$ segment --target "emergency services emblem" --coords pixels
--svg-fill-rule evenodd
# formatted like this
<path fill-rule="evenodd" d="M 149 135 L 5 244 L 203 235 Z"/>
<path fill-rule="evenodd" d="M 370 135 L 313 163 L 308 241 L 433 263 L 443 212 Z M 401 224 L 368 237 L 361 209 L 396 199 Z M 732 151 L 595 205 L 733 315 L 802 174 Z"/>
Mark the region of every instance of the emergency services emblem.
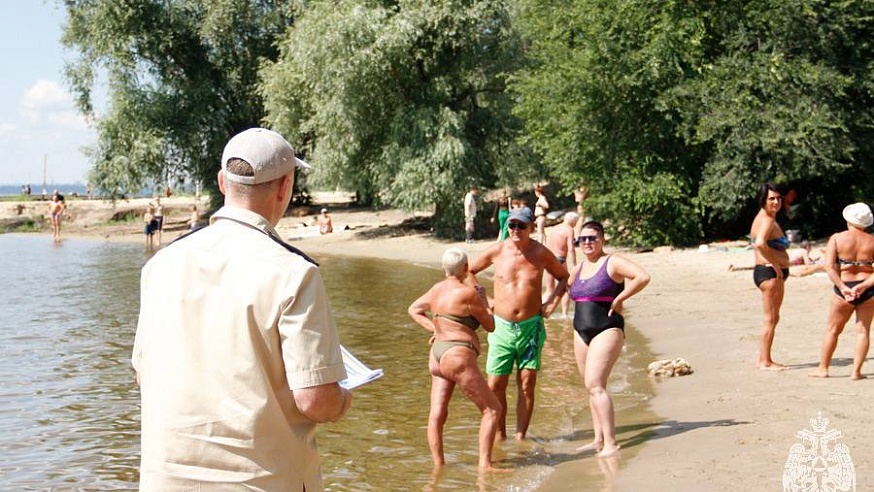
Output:
<path fill-rule="evenodd" d="M 811 428 L 802 430 L 795 434 L 802 441 L 791 446 L 785 466 L 782 483 L 784 492 L 856 492 L 855 470 L 847 445 L 837 442 L 843 433 L 834 429 L 828 429 L 829 419 L 822 417 L 822 412 L 818 412 L 817 418 L 810 418 Z"/>

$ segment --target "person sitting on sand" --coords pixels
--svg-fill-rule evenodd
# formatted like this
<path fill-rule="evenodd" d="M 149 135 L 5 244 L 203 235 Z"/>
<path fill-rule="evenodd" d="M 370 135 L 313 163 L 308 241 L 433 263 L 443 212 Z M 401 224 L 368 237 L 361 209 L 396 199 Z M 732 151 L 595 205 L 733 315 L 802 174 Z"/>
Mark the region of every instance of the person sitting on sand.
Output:
<path fill-rule="evenodd" d="M 870 208 L 865 203 L 855 203 L 844 208 L 843 216 L 847 224 L 847 230 L 831 236 L 827 245 L 825 261 L 826 271 L 834 286 L 834 295 L 831 302 L 826 333 L 821 345 L 818 367 L 808 374 L 813 377 L 828 377 L 831 360 L 837 345 L 838 338 L 852 314 L 856 313 L 856 342 L 851 379 L 857 380 L 865 378 L 861 370 L 869 349 L 871 321 L 874 316 L 874 275 L 874 237 L 865 231 L 874 221 Z"/>
<path fill-rule="evenodd" d="M 332 219 L 328 212 L 327 208 L 322 208 L 320 214 L 318 221 L 320 234 L 325 234 L 332 233 L 333 229 Z"/>
<path fill-rule="evenodd" d="M 614 409 L 611 398 L 607 390 L 607 382 L 613 367 L 622 351 L 625 337 L 624 331 L 623 302 L 639 292 L 650 282 L 650 276 L 643 268 L 627 258 L 617 255 L 609 255 L 604 252 L 604 236 L 603 225 L 595 220 L 584 223 L 579 238 L 583 256 L 578 266 L 568 280 L 570 297 L 575 301 L 574 324 L 574 353 L 578 368 L 589 394 L 589 405 L 593 420 L 594 440 L 589 445 L 583 446 L 581 450 L 593 449 L 601 458 L 615 455 L 620 448 L 616 440 Z"/>
<path fill-rule="evenodd" d="M 820 248 L 821 256 L 815 258 L 810 255 L 811 247 L 809 241 L 804 240 L 801 244 L 802 248 L 789 250 L 790 258 L 790 276 L 797 277 L 802 277 L 825 271 L 826 270 L 823 258 L 825 252 L 825 248 Z"/>
<path fill-rule="evenodd" d="M 477 364 L 477 358 L 481 351 L 480 343 L 476 330 L 480 325 L 488 332 L 494 332 L 494 320 L 483 288 L 470 280 L 467 252 L 454 246 L 446 250 L 442 257 L 442 265 L 446 278 L 436 284 L 410 305 L 408 312 L 414 321 L 433 334 L 429 366 L 432 377 L 431 396 L 431 408 L 427 430 L 428 440 L 435 467 L 442 467 L 445 463 L 443 448 L 443 431 L 448 415 L 448 405 L 457 383 L 482 414 L 479 432 L 479 468 L 492 469 L 491 459 L 501 406 L 496 396 L 490 389 Z"/>

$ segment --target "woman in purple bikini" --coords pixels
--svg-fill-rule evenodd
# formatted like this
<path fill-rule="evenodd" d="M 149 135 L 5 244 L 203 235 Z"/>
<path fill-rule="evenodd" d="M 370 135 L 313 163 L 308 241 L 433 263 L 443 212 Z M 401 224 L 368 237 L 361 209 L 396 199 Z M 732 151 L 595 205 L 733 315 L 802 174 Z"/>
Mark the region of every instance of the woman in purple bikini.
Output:
<path fill-rule="evenodd" d="M 640 266 L 625 257 L 606 254 L 603 249 L 604 243 L 603 225 L 595 220 L 584 223 L 578 240 L 584 257 L 569 279 L 569 296 L 575 301 L 574 324 L 574 349 L 577 365 L 589 393 L 589 404 L 593 419 L 594 441 L 580 449 L 592 449 L 597 452 L 599 457 L 608 457 L 616 454 L 619 449 L 615 434 L 614 408 L 606 387 L 610 373 L 621 352 L 624 342 L 623 302 L 643 289 L 650 280 L 649 274 Z"/>

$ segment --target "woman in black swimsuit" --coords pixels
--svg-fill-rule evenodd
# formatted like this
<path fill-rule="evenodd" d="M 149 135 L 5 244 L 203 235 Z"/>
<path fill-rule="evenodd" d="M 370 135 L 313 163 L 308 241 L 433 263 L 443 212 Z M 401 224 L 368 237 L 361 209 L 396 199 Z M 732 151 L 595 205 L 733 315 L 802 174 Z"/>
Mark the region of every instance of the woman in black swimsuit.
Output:
<path fill-rule="evenodd" d="M 786 367 L 773 361 L 771 353 L 776 327 L 779 321 L 780 311 L 784 296 L 784 282 L 788 277 L 789 257 L 787 252 L 788 242 L 775 217 L 782 207 L 782 194 L 773 184 L 767 183 L 760 188 L 758 199 L 760 209 L 752 224 L 750 234 L 754 241 L 755 264 L 753 277 L 756 285 L 762 293 L 764 317 L 761 333 L 757 366 L 759 369 L 774 370 L 782 370 Z"/>
<path fill-rule="evenodd" d="M 480 344 L 476 329 L 481 325 L 488 332 L 494 331 L 494 320 L 484 291 L 469 274 L 467 252 L 454 246 L 443 253 L 442 264 L 446 278 L 435 285 L 410 305 L 408 312 L 414 321 L 433 334 L 429 368 L 432 376 L 431 405 L 427 431 L 429 445 L 435 467 L 442 467 L 445 463 L 443 448 L 443 431 L 448 415 L 448 405 L 457 384 L 482 413 L 479 435 L 479 468 L 491 469 L 491 454 L 497 430 L 501 406 L 496 396 L 491 390 L 477 364 L 477 357 L 480 352 Z"/>
<path fill-rule="evenodd" d="M 843 216 L 847 223 L 847 230 L 830 236 L 825 255 L 826 272 L 834 285 L 834 294 L 830 307 L 827 330 L 821 345 L 819 363 L 818 367 L 808 374 L 813 377 L 828 377 L 829 366 L 837 345 L 838 338 L 852 314 L 856 312 L 856 341 L 851 379 L 864 379 L 861 368 L 869 350 L 871 321 L 874 316 L 874 304 L 871 300 L 874 294 L 874 236 L 864 231 L 874 222 L 870 208 L 865 203 L 856 203 L 846 207 L 843 212 Z"/>
<path fill-rule="evenodd" d="M 643 289 L 650 280 L 649 274 L 641 267 L 625 257 L 605 254 L 603 227 L 600 222 L 590 221 L 583 225 L 578 239 L 583 255 L 582 261 L 569 278 L 569 296 L 575 301 L 574 323 L 574 349 L 576 362 L 589 394 L 589 404 L 593 421 L 594 438 L 592 443 L 580 449 L 593 449 L 601 457 L 607 457 L 617 454 L 619 447 L 615 435 L 615 422 L 613 404 L 607 389 L 607 379 L 624 346 L 624 335 L 623 302 Z"/>

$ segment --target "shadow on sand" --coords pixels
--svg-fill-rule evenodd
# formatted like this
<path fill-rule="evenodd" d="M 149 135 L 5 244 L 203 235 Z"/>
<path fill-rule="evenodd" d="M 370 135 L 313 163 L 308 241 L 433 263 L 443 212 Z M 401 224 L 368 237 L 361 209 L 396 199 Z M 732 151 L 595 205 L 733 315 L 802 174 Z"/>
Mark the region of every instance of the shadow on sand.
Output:
<path fill-rule="evenodd" d="M 624 449 L 630 449 L 649 441 L 667 438 L 686 432 L 703 428 L 716 427 L 725 427 L 751 424 L 752 422 L 729 419 L 721 419 L 712 421 L 703 421 L 681 422 L 674 420 L 633 424 L 617 426 L 616 431 L 620 446 Z M 569 452 L 544 452 L 540 446 L 536 446 L 538 449 L 520 456 L 511 457 L 501 462 L 518 466 L 537 464 L 552 466 L 571 461 L 595 454 L 595 450 L 588 450 Z M 593 438 L 593 433 L 590 429 L 586 431 L 578 431 L 554 438 L 550 443 L 561 442 L 565 443 L 590 442 Z M 542 442 L 533 441 L 538 444 L 547 444 Z"/>

